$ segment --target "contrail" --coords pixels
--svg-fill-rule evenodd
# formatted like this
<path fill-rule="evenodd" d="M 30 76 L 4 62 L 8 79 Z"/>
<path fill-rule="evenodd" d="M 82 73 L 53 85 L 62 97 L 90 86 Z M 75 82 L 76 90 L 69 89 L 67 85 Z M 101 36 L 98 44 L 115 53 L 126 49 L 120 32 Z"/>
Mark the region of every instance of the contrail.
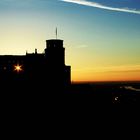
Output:
<path fill-rule="evenodd" d="M 62 1 L 72 3 L 74 3 L 82 5 L 94 7 L 107 10 L 114 11 L 125 12 L 129 13 L 140 14 L 140 10 L 133 9 L 127 8 L 117 8 L 108 6 L 98 3 L 85 0 L 59 0 Z"/>

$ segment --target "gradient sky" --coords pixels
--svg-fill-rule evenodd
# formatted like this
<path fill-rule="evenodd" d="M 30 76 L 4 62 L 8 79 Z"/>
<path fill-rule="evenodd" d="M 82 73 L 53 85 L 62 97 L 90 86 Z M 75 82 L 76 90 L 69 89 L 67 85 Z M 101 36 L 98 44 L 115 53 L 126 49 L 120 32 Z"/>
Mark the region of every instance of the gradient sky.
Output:
<path fill-rule="evenodd" d="M 25 54 L 26 50 L 30 53 L 34 51 L 35 48 L 37 48 L 39 52 L 43 52 L 45 47 L 45 40 L 48 39 L 55 38 L 55 28 L 58 27 L 58 38 L 63 39 L 64 41 L 64 46 L 66 49 L 66 64 L 71 65 L 72 67 L 72 81 L 113 81 L 124 80 L 122 81 L 131 80 L 140 80 L 140 0 L 0 0 L 0 54 Z"/>

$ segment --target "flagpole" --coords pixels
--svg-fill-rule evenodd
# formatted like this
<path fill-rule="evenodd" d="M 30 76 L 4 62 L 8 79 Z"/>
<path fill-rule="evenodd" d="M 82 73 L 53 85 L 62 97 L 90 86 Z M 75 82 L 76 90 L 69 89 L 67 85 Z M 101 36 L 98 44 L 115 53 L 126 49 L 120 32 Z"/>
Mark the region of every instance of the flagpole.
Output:
<path fill-rule="evenodd" d="M 56 28 L 56 40 L 57 38 L 57 26 Z"/>

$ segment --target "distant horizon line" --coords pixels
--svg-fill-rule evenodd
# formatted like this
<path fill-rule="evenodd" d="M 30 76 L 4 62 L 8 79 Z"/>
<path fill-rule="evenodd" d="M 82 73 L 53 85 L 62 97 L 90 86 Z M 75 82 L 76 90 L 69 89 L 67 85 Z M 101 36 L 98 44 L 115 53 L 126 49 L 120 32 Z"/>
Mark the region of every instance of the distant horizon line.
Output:
<path fill-rule="evenodd" d="M 102 80 L 104 81 L 71 81 L 72 85 L 74 83 L 107 83 L 114 82 L 112 83 L 124 82 L 122 83 L 126 82 L 130 83 L 129 82 L 131 83 L 132 82 L 140 83 L 140 80 L 115 80 L 111 81 L 111 80 L 106 81 Z"/>

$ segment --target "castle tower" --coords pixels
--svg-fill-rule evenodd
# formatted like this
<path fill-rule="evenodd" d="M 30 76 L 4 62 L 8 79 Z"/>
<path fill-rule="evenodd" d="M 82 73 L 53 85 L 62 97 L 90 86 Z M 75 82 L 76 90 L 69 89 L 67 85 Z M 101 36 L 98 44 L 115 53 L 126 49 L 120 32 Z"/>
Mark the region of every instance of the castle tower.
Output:
<path fill-rule="evenodd" d="M 62 84 L 64 85 L 68 85 L 66 84 L 70 83 L 70 66 L 66 66 L 65 63 L 65 48 L 63 46 L 63 40 L 57 39 L 52 39 L 50 40 L 46 40 L 46 44 L 45 55 L 47 67 L 47 72 L 49 76 L 46 76 L 50 79 L 49 81 L 53 83 L 56 82 L 57 84 L 57 82 L 62 85 Z"/>
<path fill-rule="evenodd" d="M 46 45 L 45 54 L 47 59 L 48 65 L 53 66 L 51 67 L 56 66 L 60 66 L 58 67 L 62 66 L 61 67 L 65 65 L 65 48 L 63 46 L 63 40 L 53 39 L 49 40 L 46 40 Z"/>

